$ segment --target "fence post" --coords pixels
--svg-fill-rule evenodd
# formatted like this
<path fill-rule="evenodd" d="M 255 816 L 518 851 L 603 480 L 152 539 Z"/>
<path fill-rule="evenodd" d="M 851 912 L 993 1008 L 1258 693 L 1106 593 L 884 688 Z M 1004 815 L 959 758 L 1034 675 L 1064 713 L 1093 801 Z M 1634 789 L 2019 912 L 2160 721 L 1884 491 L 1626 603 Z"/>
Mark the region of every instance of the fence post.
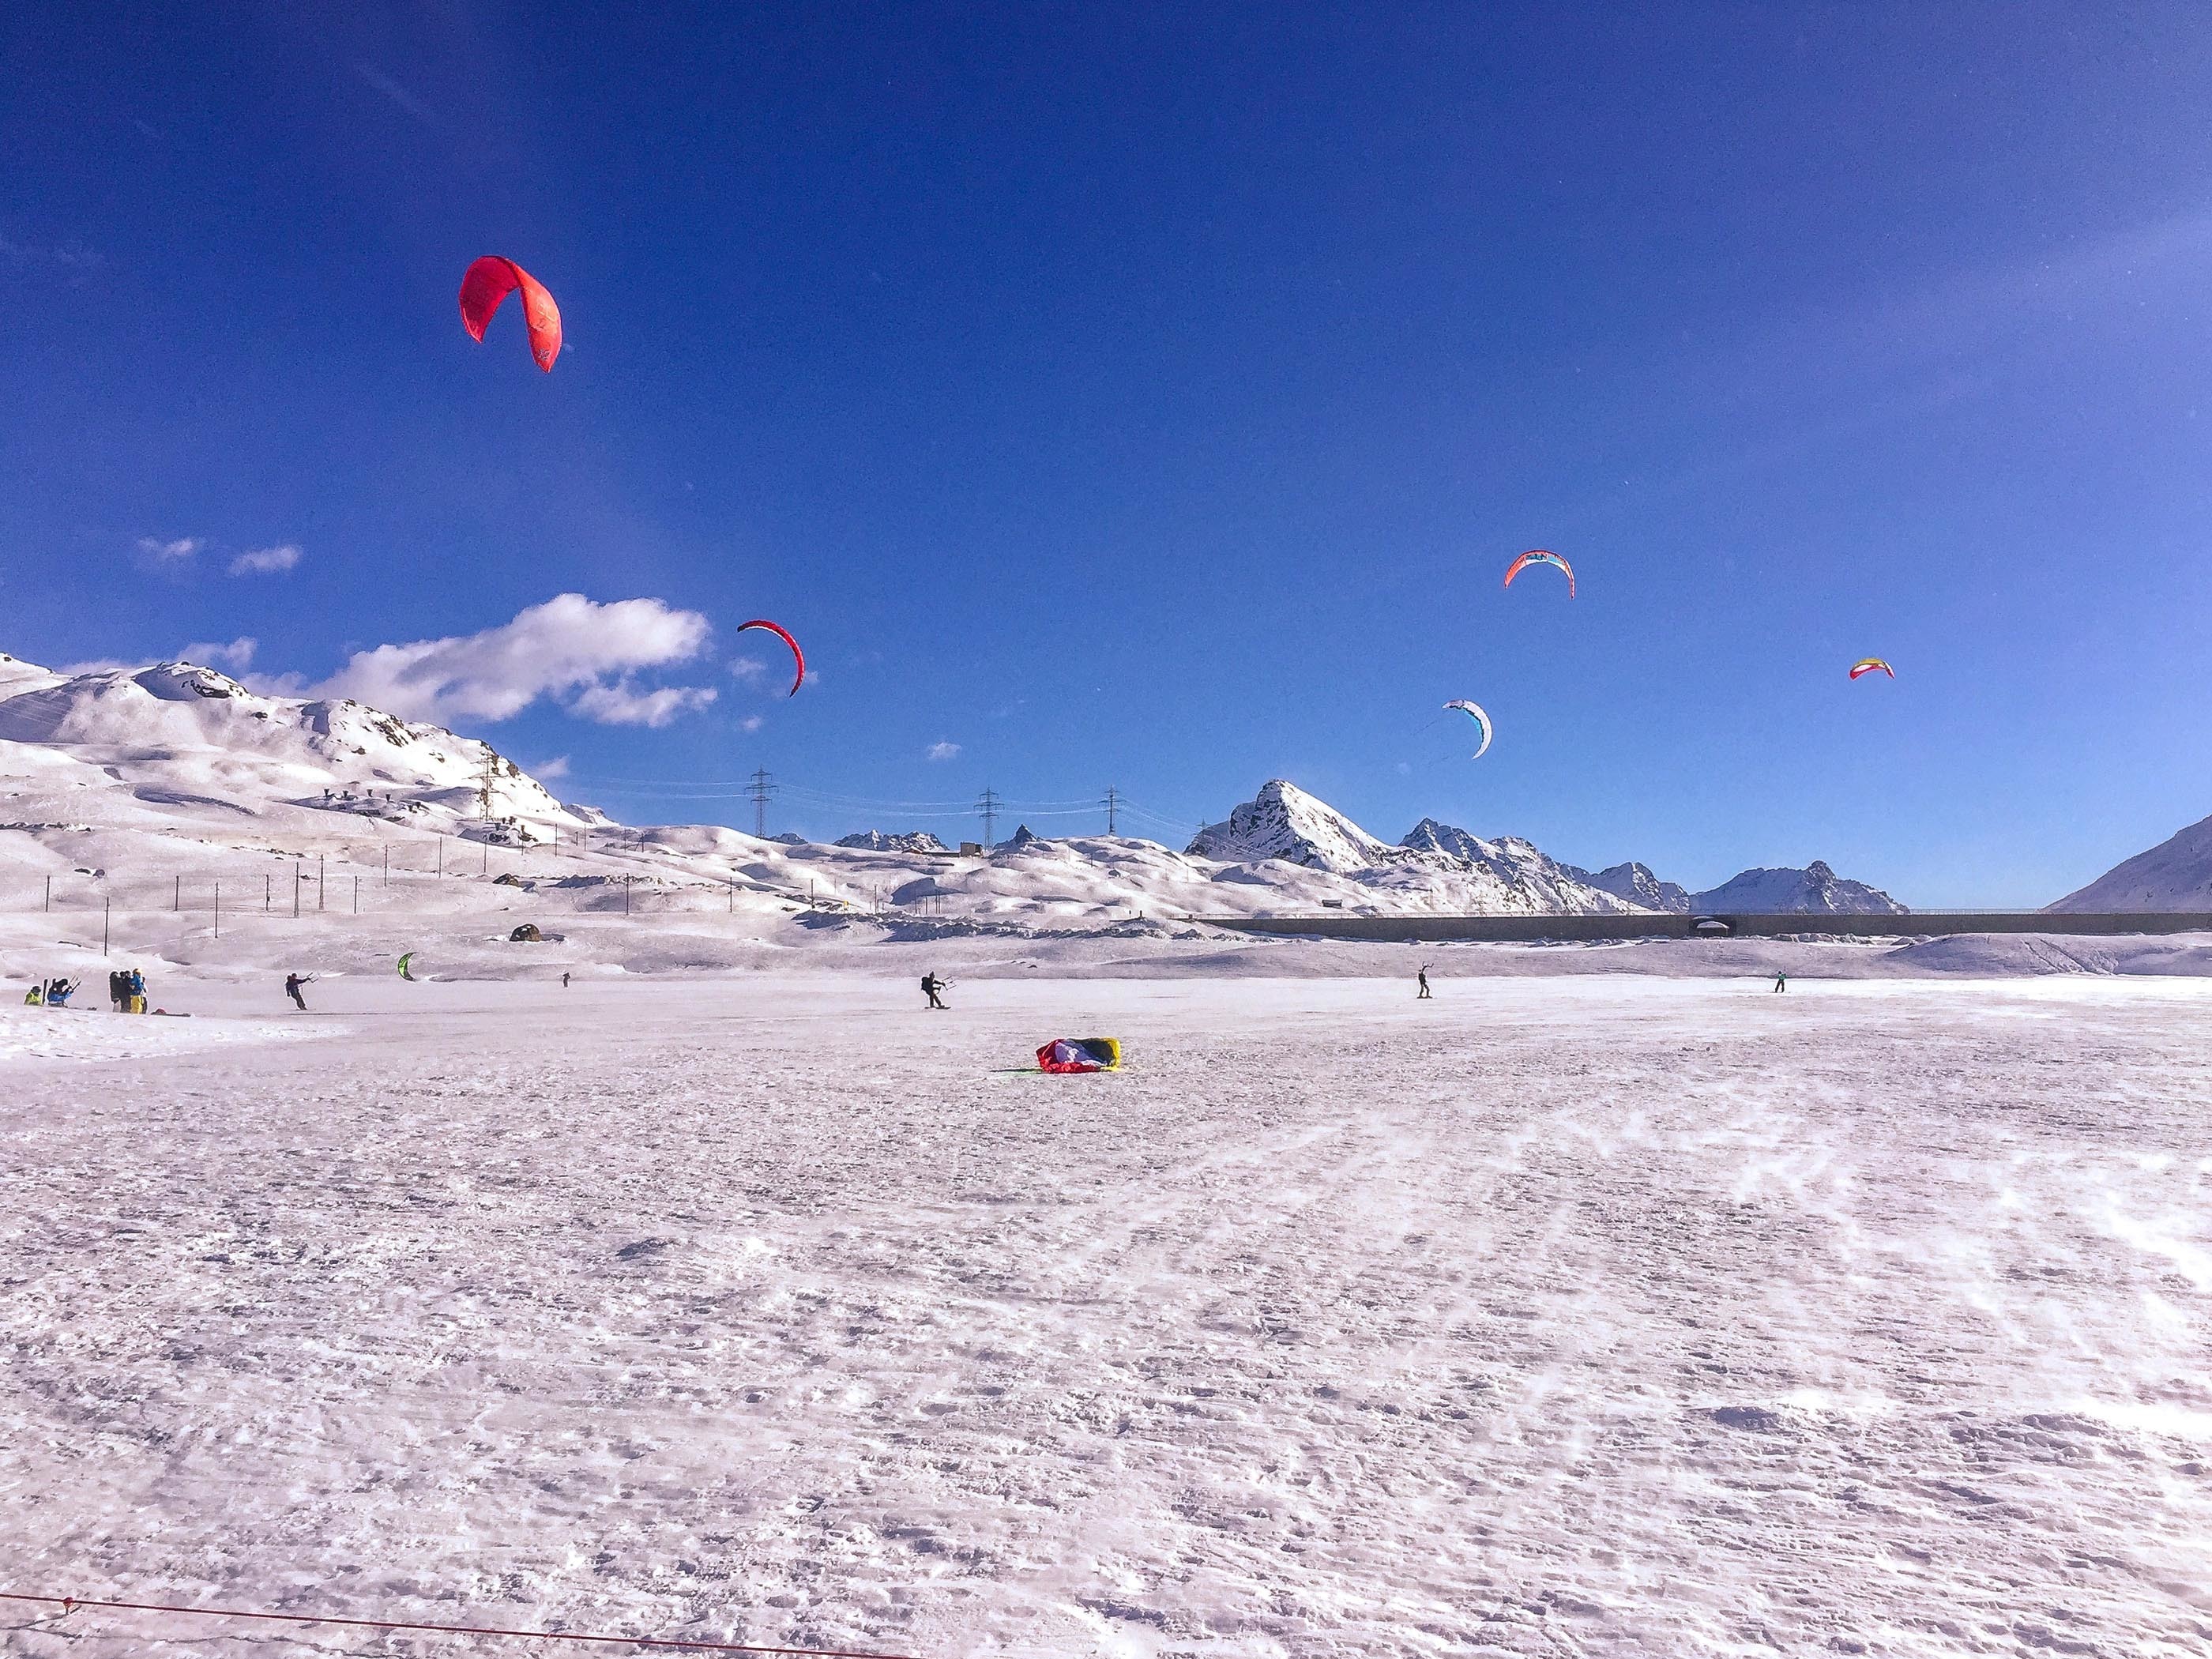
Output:
<path fill-rule="evenodd" d="M 173 892 L 173 910 L 180 913 L 181 908 L 181 878 L 180 875 L 174 878 L 174 885 Z"/>

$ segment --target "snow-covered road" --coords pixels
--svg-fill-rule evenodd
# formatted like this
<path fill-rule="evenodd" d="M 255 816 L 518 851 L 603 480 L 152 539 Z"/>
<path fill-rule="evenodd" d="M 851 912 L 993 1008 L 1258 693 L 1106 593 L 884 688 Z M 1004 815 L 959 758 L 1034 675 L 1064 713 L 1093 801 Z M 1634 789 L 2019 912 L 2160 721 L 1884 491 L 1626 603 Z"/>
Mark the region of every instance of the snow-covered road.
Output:
<path fill-rule="evenodd" d="M 1643 979 L 1443 981 L 1432 1004 L 1389 981 L 972 981 L 939 1016 L 882 981 L 728 978 L 611 986 L 330 984 L 307 1021 L 197 1018 L 169 1051 L 71 1059 L 18 1045 L 0 1097 L 0 1589 L 957 1655 L 2202 1654 L 2212 1650 L 2212 985 L 2192 980 L 1761 983 Z M 360 1652 L 519 1653 L 540 1645 L 295 1633 L 79 1611 L 57 1626 L 0 1610 L 0 1650 L 42 1655 Z M 1131 1064 L 1121 1077 L 1051 1080 L 1014 1072 L 1046 1036 L 1119 1035 Z"/>

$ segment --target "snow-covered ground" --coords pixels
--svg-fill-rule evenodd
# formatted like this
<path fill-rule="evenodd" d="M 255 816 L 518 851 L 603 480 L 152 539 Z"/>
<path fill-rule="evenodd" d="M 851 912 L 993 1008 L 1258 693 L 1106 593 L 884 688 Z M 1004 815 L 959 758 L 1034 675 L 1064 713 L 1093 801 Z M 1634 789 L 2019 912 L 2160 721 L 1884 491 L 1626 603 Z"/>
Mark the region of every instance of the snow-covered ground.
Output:
<path fill-rule="evenodd" d="M 198 978 L 189 1022 L 1 1006 L 0 1589 L 959 1655 L 2201 1655 L 2212 1649 L 2212 1168 L 2204 1131 L 2212 987 L 2191 978 L 1759 981 L 1642 976 L 1446 979 L 1425 1004 L 1401 980 L 969 978 L 941 1015 L 879 978 L 763 975 L 405 985 L 387 975 L 319 982 L 310 1017 L 270 1018 L 266 983 Z M 516 1644 L 209 1626 L 81 1610 L 58 1625 L 0 1611 L 0 1650 L 28 1655 L 519 1652 Z M 1018 1071 L 1046 1036 L 1121 1036 L 1125 1074 L 1054 1080 Z"/>

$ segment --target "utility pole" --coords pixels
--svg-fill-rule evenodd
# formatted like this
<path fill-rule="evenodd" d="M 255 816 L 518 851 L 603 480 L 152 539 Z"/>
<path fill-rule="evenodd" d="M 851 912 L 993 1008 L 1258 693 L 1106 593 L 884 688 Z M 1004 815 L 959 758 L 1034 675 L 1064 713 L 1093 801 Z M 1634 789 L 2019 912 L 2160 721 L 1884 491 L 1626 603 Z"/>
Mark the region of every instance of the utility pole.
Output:
<path fill-rule="evenodd" d="M 181 913 L 181 879 L 180 875 L 173 878 L 173 911 Z"/>
<path fill-rule="evenodd" d="M 303 876 L 303 863 L 295 859 L 293 919 L 298 919 L 301 914 L 301 890 Z"/>
<path fill-rule="evenodd" d="M 325 907 L 326 860 L 325 855 L 319 855 L 318 894 L 318 909 L 320 913 Z"/>
<path fill-rule="evenodd" d="M 756 808 L 756 836 L 765 839 L 765 811 L 767 802 L 776 792 L 770 775 L 763 768 L 757 769 L 751 778 L 749 793 Z"/>
<path fill-rule="evenodd" d="M 356 874 L 353 879 L 353 892 L 352 912 L 357 915 L 359 911 L 360 877 Z"/>
<path fill-rule="evenodd" d="M 1109 815 L 1108 835 L 1110 838 L 1116 834 L 1116 817 L 1119 801 L 1117 787 L 1109 787 L 1106 792 L 1103 804 Z"/>
<path fill-rule="evenodd" d="M 51 903 L 52 877 L 49 875 L 45 878 L 45 909 L 50 913 L 52 907 Z"/>
<path fill-rule="evenodd" d="M 220 939 L 220 884 L 218 880 L 214 886 L 213 915 L 213 938 Z"/>
<path fill-rule="evenodd" d="M 994 790 L 988 787 L 978 798 L 976 808 L 981 818 L 984 834 L 983 845 L 987 853 L 995 843 L 995 822 L 1001 803 Z"/>
<path fill-rule="evenodd" d="M 268 912 L 271 906 L 273 886 L 272 878 L 269 872 L 264 872 L 264 914 Z"/>
<path fill-rule="evenodd" d="M 103 896 L 103 958 L 109 955 L 110 920 L 110 912 L 112 905 L 112 896 Z"/>
<path fill-rule="evenodd" d="M 387 842 L 382 848 L 382 884 L 386 886 L 389 885 L 389 846 Z"/>

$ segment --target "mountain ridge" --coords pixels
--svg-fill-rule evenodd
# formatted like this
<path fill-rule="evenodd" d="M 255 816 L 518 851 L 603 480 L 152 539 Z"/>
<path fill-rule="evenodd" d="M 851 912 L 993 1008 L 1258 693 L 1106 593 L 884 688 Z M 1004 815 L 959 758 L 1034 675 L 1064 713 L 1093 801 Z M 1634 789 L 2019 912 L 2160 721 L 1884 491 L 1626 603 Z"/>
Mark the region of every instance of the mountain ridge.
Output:
<path fill-rule="evenodd" d="M 763 840 L 723 825 L 625 825 L 593 806 L 562 800 L 487 742 L 344 699 L 301 699 L 258 692 L 217 670 L 184 661 L 63 673 L 0 655 L 0 865 L 33 871 L 170 868 L 192 847 L 206 860 L 363 854 L 364 842 L 422 866 L 438 836 L 561 857 L 566 880 L 629 882 L 647 864 L 653 880 L 720 893 L 733 915 L 743 898 L 764 913 L 823 904 L 854 910 L 919 902 L 936 915 L 1125 918 L 1133 912 L 1231 915 L 1334 908 L 1377 914 L 1567 914 L 1672 908 L 1680 890 L 1635 864 L 1591 875 L 1515 836 L 1483 837 L 1430 817 L 1390 843 L 1286 780 L 1274 779 L 1178 851 L 1129 836 L 1015 837 L 981 860 L 946 852 L 928 833 L 859 832 L 828 846 L 787 835 Z"/>

